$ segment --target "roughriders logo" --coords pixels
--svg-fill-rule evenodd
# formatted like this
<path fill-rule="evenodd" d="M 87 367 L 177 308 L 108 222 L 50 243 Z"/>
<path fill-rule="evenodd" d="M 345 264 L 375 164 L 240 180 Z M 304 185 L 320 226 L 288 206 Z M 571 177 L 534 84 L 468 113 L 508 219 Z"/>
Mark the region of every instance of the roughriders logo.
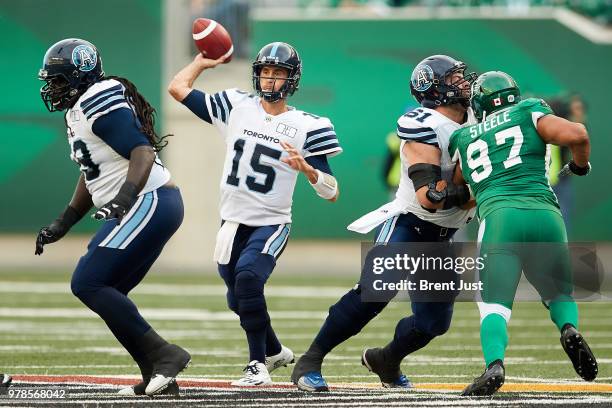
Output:
<path fill-rule="evenodd" d="M 417 67 L 413 73 L 411 80 L 412 86 L 415 90 L 419 92 L 423 92 L 429 89 L 432 85 L 434 76 L 432 68 L 428 65 L 422 65 Z"/>
<path fill-rule="evenodd" d="M 96 67 L 97 63 L 97 53 L 94 48 L 88 45 L 80 45 L 75 47 L 72 53 L 72 62 L 80 71 L 87 72 L 92 70 Z"/>

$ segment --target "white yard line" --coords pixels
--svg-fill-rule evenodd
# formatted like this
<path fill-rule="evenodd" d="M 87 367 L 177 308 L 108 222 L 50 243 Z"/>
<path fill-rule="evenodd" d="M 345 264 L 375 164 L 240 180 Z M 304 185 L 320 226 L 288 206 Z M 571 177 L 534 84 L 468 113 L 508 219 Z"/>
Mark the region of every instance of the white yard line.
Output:
<path fill-rule="evenodd" d="M 171 308 L 158 309 L 148 308 L 138 309 L 146 319 L 157 320 L 207 320 L 238 321 L 238 316 L 232 311 L 214 312 L 203 309 Z M 99 318 L 95 313 L 84 307 L 74 308 L 12 308 L 4 307 L 0 309 L 0 317 L 58 318 Z M 322 320 L 327 316 L 327 312 L 315 311 L 270 311 L 271 317 L 275 319 L 313 320 Z"/>
<path fill-rule="evenodd" d="M 162 284 L 145 283 L 138 286 L 132 293 L 138 295 L 175 296 L 225 296 L 227 288 L 224 284 L 212 285 Z M 266 287 L 266 296 L 272 297 L 303 298 L 330 298 L 337 299 L 346 293 L 352 287 L 327 287 L 305 286 L 282 286 L 270 285 Z M 26 282 L 0 281 L 0 293 L 17 293 L 68 294 L 72 296 L 69 282 L 50 282 L 46 283 L 36 282 Z"/>

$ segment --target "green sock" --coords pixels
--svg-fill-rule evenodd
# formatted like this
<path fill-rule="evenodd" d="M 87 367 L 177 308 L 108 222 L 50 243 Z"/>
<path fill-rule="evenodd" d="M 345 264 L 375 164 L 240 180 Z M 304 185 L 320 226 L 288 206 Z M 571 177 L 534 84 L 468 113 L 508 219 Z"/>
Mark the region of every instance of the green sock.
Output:
<path fill-rule="evenodd" d="M 572 300 L 567 300 L 563 301 L 551 301 L 549 305 L 550 318 L 555 324 L 560 332 L 565 324 L 569 323 L 578 329 L 578 311 L 577 304 Z"/>
<path fill-rule="evenodd" d="M 508 343 L 507 325 L 505 319 L 500 315 L 495 313 L 489 315 L 482 321 L 480 334 L 481 338 L 481 344 L 485 361 L 487 368 L 490 363 L 498 359 L 504 361 L 505 350 Z"/>

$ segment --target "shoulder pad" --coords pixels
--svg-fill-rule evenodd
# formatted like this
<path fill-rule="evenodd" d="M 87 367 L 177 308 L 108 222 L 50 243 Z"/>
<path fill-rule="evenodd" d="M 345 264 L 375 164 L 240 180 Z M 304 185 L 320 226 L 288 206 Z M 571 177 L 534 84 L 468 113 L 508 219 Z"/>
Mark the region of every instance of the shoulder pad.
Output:
<path fill-rule="evenodd" d="M 88 119 L 92 118 L 95 114 L 109 109 L 117 105 L 124 104 L 128 105 L 124 95 L 125 88 L 120 82 L 113 79 L 98 82 L 91 86 L 79 99 L 79 106 L 85 116 Z"/>

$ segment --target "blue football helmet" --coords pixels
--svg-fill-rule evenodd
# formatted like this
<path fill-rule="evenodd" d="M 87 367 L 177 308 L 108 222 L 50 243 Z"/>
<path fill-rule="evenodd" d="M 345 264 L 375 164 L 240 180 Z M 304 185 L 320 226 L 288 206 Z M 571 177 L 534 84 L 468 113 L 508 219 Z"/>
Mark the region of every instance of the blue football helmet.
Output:
<path fill-rule="evenodd" d="M 101 58 L 95 46 L 87 41 L 79 39 L 64 39 L 51 46 L 47 51 L 43 59 L 43 67 L 39 70 L 38 78 L 46 83 L 40 89 L 41 98 L 50 112 L 64 110 L 72 106 L 83 92 L 90 86 L 104 77 Z"/>
<path fill-rule="evenodd" d="M 444 55 L 433 55 L 422 60 L 412 72 L 410 84 L 411 93 L 422 106 L 428 108 L 434 108 L 438 106 L 449 105 L 458 103 L 467 108 L 469 106 L 470 92 L 470 86 L 462 87 L 465 82 L 472 83 L 477 77 L 476 73 L 465 73 L 467 68 L 466 64 L 451 57 Z M 447 83 L 447 79 L 457 72 L 463 73 L 463 79 L 449 83 Z"/>
<path fill-rule="evenodd" d="M 280 42 L 275 42 L 266 45 L 258 53 L 252 65 L 252 73 L 253 87 L 259 96 L 269 102 L 274 102 L 292 95 L 298 89 L 302 71 L 302 62 L 295 48 L 286 43 Z M 260 78 L 261 68 L 266 65 L 273 66 L 279 66 L 288 69 L 288 78 L 280 90 L 276 92 L 272 91 L 268 92 L 261 89 Z"/>

